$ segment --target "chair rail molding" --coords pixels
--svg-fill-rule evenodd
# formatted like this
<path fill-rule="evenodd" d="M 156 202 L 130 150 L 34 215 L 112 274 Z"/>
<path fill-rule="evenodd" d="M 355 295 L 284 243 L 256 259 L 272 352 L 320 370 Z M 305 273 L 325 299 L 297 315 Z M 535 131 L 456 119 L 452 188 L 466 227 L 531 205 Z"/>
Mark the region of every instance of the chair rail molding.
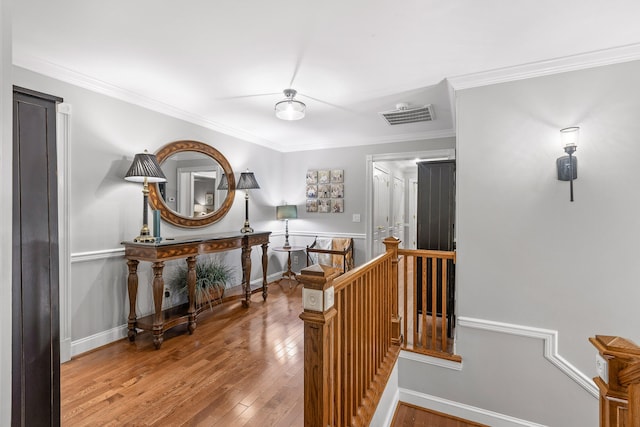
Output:
<path fill-rule="evenodd" d="M 598 389 L 592 379 L 587 376 L 565 359 L 558 352 L 558 331 L 526 326 L 493 321 L 466 317 L 459 317 L 457 320 L 457 326 L 477 329 L 531 338 L 540 339 L 544 340 L 544 357 L 574 381 L 588 392 L 595 398 L 599 397 Z"/>
<path fill-rule="evenodd" d="M 91 261 L 112 258 L 118 258 L 124 256 L 124 248 L 115 248 L 111 249 L 107 249 L 92 251 L 72 253 L 70 258 L 70 262 L 73 263 Z"/>

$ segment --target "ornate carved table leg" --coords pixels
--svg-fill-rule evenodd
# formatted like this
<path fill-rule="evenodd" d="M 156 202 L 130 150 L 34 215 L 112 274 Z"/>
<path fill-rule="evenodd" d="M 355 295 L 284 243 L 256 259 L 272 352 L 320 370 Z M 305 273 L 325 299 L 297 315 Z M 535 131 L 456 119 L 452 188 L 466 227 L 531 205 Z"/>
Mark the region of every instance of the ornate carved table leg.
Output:
<path fill-rule="evenodd" d="M 266 301 L 268 293 L 267 286 L 267 275 L 268 259 L 267 254 L 268 242 L 262 244 L 262 263 L 263 283 L 262 292 L 263 300 Z"/>
<path fill-rule="evenodd" d="M 128 260 L 127 263 L 129 272 L 128 279 L 129 312 L 128 321 L 128 339 L 133 342 L 136 336 L 136 304 L 138 284 L 137 267 L 140 261 L 136 260 Z"/>
<path fill-rule="evenodd" d="M 248 245 L 244 245 L 242 248 L 242 258 L 243 280 L 242 284 L 245 297 L 242 302 L 243 306 L 249 308 L 251 301 L 251 290 L 250 286 L 251 268 L 251 252 L 252 248 Z"/>
<path fill-rule="evenodd" d="M 164 263 L 163 261 L 153 262 L 153 267 L 154 277 L 152 286 L 153 290 L 154 307 L 155 309 L 153 325 L 153 339 L 155 348 L 159 349 L 163 341 L 163 320 L 162 307 L 164 288 L 163 271 Z"/>
<path fill-rule="evenodd" d="M 188 329 L 189 333 L 192 334 L 196 328 L 195 290 L 196 282 L 196 273 L 195 269 L 196 263 L 196 256 L 191 256 L 186 259 L 188 268 L 187 273 L 188 301 L 189 300 L 188 314 L 189 318 Z"/>

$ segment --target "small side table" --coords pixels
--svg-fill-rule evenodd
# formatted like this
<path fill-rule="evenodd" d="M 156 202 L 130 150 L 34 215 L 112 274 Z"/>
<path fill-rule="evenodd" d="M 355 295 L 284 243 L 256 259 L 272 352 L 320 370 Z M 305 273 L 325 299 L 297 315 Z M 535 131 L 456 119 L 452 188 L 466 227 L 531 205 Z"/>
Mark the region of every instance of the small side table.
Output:
<path fill-rule="evenodd" d="M 278 283 L 285 278 L 291 280 L 292 278 L 298 283 L 296 273 L 291 270 L 291 253 L 294 252 L 304 251 L 306 248 L 302 246 L 292 246 L 287 248 L 283 247 L 274 247 L 273 250 L 277 252 L 286 252 L 288 256 L 287 259 L 287 271 L 283 273 L 283 277 L 276 281 Z"/>

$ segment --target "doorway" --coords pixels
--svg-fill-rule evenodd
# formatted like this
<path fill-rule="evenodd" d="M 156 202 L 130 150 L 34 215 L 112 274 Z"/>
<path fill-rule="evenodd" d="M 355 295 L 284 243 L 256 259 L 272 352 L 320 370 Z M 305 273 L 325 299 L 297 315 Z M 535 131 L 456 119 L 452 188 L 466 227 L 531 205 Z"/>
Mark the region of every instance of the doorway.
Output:
<path fill-rule="evenodd" d="M 417 248 L 417 197 L 418 191 L 417 160 L 424 161 L 455 160 L 455 149 L 441 149 L 439 150 L 371 155 L 367 155 L 366 184 L 366 209 L 369 214 L 365 216 L 366 222 L 366 254 L 368 261 L 384 251 L 383 239 L 389 236 L 396 236 L 402 240 L 400 247 L 413 249 Z"/>

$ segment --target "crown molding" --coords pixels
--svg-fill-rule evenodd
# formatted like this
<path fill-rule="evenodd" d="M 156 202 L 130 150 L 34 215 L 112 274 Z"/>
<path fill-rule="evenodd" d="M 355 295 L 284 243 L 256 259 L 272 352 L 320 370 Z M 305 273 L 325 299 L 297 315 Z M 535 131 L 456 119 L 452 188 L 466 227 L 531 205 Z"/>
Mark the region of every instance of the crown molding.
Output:
<path fill-rule="evenodd" d="M 465 89 L 549 75 L 632 61 L 640 59 L 640 44 L 632 44 L 624 46 L 599 50 L 580 54 L 497 69 L 446 78 L 455 91 Z"/>
<path fill-rule="evenodd" d="M 13 60 L 13 65 L 53 78 L 57 79 L 70 84 L 154 111 L 201 126 L 208 129 L 249 142 L 281 151 L 285 149 L 281 144 L 261 138 L 255 135 L 219 123 L 159 101 L 122 88 L 37 57 L 30 55 L 19 54 L 14 51 Z"/>

